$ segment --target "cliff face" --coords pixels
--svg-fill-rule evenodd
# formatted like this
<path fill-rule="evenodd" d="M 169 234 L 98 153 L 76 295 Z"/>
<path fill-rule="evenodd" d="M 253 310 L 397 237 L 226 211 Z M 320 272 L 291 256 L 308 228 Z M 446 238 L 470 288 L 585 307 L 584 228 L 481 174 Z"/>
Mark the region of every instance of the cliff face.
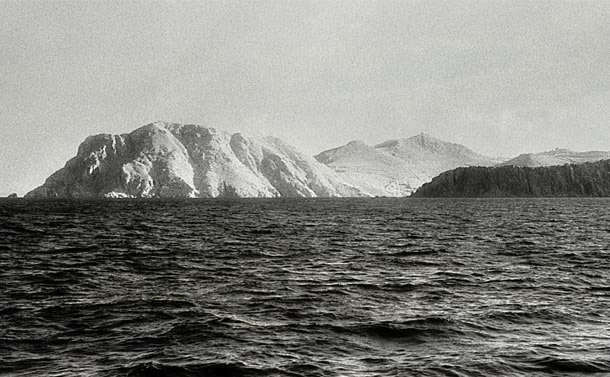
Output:
<path fill-rule="evenodd" d="M 458 168 L 441 174 L 415 192 L 413 197 L 540 197 L 563 196 L 610 196 L 610 160 L 570 165 L 531 168 L 527 167 L 506 166 L 485 168 L 481 167 Z"/>
<path fill-rule="evenodd" d="M 314 158 L 328 165 L 344 179 L 371 195 L 390 196 L 404 196 L 409 194 L 424 183 L 429 181 L 441 172 L 461 166 L 491 166 L 500 161 L 476 153 L 461 145 L 442 141 L 425 134 L 420 135 L 405 139 L 390 140 L 374 146 L 369 146 L 360 141 L 353 141 L 343 146 L 320 153 Z"/>
<path fill-rule="evenodd" d="M 330 196 L 362 196 L 361 191 L 345 182 L 326 166 L 303 154 L 278 139 L 268 138 L 261 140 L 218 131 L 212 128 L 192 125 L 182 125 L 157 122 L 140 128 L 128 134 L 118 135 L 103 134 L 89 137 L 80 145 L 77 155 L 66 163 L 65 167 L 50 176 L 43 185 L 28 193 L 25 197 L 74 197 L 78 198 L 101 197 L 303 197 Z"/>

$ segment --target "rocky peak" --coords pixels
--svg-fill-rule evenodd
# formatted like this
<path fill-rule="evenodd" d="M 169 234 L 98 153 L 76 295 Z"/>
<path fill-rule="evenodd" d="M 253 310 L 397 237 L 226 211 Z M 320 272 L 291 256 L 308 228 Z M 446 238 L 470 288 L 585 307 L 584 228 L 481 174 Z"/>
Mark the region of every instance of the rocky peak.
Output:
<path fill-rule="evenodd" d="M 183 125 L 159 121 L 141 127 L 128 134 L 120 135 L 101 134 L 87 138 L 79 147 L 78 154 L 61 169 L 49 177 L 43 185 L 26 195 L 30 197 L 207 197 L 229 196 L 250 197 L 301 196 L 361 196 L 362 192 L 357 188 L 346 183 L 329 168 L 278 139 L 268 138 L 263 140 L 246 137 L 240 134 L 233 135 L 207 127 L 192 125 Z"/>

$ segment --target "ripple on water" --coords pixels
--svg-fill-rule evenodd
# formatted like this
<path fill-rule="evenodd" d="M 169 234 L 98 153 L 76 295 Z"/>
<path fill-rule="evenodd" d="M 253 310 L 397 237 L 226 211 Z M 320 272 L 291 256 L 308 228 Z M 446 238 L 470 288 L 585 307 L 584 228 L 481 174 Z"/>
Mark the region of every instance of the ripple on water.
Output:
<path fill-rule="evenodd" d="M 609 373 L 610 335 L 608 232 L 610 199 L 501 199 L 495 200 L 367 199 L 251 200 L 0 201 L 0 375 L 84 375 L 181 376 L 220 375 L 265 376 L 538 375 L 580 373 Z"/>

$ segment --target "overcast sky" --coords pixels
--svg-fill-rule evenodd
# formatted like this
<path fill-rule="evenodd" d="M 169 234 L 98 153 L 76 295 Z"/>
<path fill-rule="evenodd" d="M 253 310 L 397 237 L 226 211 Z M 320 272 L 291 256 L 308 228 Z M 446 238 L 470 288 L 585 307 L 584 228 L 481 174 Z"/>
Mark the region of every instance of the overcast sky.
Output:
<path fill-rule="evenodd" d="M 73 156 L 84 137 L 99 133 L 123 133 L 157 120 L 200 124 L 255 136 L 274 135 L 312 155 L 358 138 L 370 144 L 426 132 L 441 139 L 460 143 L 486 155 L 508 156 L 563 147 L 579 150 L 610 150 L 610 1 L 285 1 L 73 1 L 5 1 L 0 2 L 0 197 L 15 191 L 21 195 L 38 185 Z"/>

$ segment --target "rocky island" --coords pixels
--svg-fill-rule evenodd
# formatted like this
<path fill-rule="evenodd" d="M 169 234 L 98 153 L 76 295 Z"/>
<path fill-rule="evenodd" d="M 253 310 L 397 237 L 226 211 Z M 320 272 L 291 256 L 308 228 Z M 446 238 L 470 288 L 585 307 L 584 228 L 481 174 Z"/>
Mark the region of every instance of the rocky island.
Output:
<path fill-rule="evenodd" d="M 93 198 L 97 197 L 118 198 L 141 197 L 318 197 L 363 196 L 361 190 L 347 183 L 327 166 L 304 154 L 278 139 L 270 137 L 262 139 L 248 138 L 239 133 L 231 134 L 208 127 L 157 122 L 139 128 L 128 134 L 118 135 L 102 134 L 89 137 L 80 145 L 76 156 L 67 162 L 64 167 L 50 176 L 43 185 L 26 194 L 26 198 Z"/>
<path fill-rule="evenodd" d="M 457 168 L 443 173 L 434 178 L 431 182 L 425 184 L 414 193 L 412 197 L 593 197 L 610 196 L 610 159 L 602 161 L 533 168 L 527 167 L 510 166 Z"/>

